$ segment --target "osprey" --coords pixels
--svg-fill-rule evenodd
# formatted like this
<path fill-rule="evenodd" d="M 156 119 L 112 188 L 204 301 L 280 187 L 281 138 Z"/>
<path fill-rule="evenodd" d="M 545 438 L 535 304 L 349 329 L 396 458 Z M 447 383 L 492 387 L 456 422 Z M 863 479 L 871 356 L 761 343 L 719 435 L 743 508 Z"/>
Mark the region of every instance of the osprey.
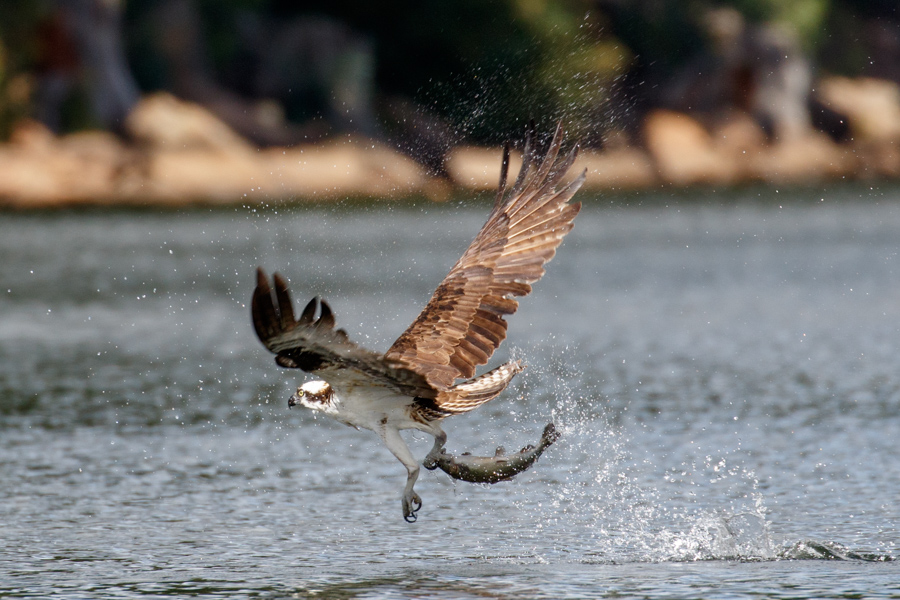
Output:
<path fill-rule="evenodd" d="M 374 431 L 407 469 L 407 479 L 402 498 L 402 510 L 405 521 L 414 522 L 423 503 L 414 489 L 420 467 L 399 432 L 404 429 L 415 429 L 432 435 L 436 439 L 423 464 L 434 469 L 447 438 L 440 425 L 446 417 L 470 411 L 498 396 L 524 367 L 520 361 L 511 361 L 476 377 L 476 366 L 485 364 L 507 335 L 506 315 L 514 314 L 519 304 L 514 297 L 528 294 L 572 226 L 581 204 L 568 202 L 584 182 L 586 171 L 567 184 L 560 184 L 577 155 L 577 144 L 567 155 L 559 157 L 563 136 L 561 123 L 543 157 L 535 149 L 533 128 L 527 129 L 521 169 L 511 189 L 506 187 L 510 151 L 507 143 L 503 154 L 499 189 L 491 212 L 477 236 L 437 288 L 424 310 L 384 354 L 366 350 L 350 340 L 344 330 L 335 328 L 335 318 L 327 302 L 314 297 L 296 319 L 286 280 L 276 272 L 271 287 L 266 273 L 259 267 L 251 305 L 252 319 L 257 336 L 282 368 L 298 368 L 323 379 L 302 384 L 289 401 L 289 406 L 300 405 L 319 411 L 345 424 Z"/>

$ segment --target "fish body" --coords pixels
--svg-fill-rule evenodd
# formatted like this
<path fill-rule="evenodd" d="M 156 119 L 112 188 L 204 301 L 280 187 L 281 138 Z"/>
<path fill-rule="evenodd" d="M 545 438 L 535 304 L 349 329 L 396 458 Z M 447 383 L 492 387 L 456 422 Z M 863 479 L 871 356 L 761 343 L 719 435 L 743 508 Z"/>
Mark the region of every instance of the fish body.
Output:
<path fill-rule="evenodd" d="M 491 484 L 507 480 L 531 467 L 544 451 L 548 447 L 558 440 L 560 435 L 551 422 L 545 427 L 540 440 L 536 446 L 529 445 L 516 453 L 507 455 L 502 448 L 498 448 L 497 453 L 491 457 L 473 456 L 467 453 L 457 456 L 452 455 L 443 450 L 433 462 L 426 462 L 425 467 L 429 469 L 439 468 L 453 478 L 466 482 Z"/>

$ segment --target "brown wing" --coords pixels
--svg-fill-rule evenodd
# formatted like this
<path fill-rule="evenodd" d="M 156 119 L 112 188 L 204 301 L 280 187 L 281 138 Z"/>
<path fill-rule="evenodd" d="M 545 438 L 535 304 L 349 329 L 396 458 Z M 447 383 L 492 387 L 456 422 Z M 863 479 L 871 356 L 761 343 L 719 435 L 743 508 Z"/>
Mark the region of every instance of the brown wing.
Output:
<path fill-rule="evenodd" d="M 566 186 L 556 188 L 576 158 L 577 146 L 565 157 L 557 160 L 563 135 L 561 123 L 543 160 L 535 155 L 531 130 L 527 133 L 522 168 L 512 188 L 505 191 L 510 147 L 505 147 L 499 189 L 496 202 L 485 224 L 470 246 L 438 287 L 428 304 L 414 322 L 395 342 L 384 357 L 394 364 L 405 366 L 423 375 L 432 386 L 446 390 L 459 378 L 471 378 L 477 365 L 485 364 L 506 336 L 507 326 L 504 316 L 516 312 L 519 303 L 512 296 L 525 296 L 544 273 L 544 264 L 552 258 L 563 238 L 571 229 L 581 205 L 567 203 L 584 182 L 585 172 Z"/>
<path fill-rule="evenodd" d="M 263 269 L 257 268 L 257 285 L 252 296 L 251 315 L 256 334 L 265 347 L 277 355 L 276 362 L 285 368 L 299 368 L 308 372 L 326 372 L 339 373 L 341 369 L 354 369 L 411 397 L 433 398 L 437 393 L 427 382 L 424 376 L 400 365 L 388 365 L 381 355 L 367 350 L 350 341 L 344 329 L 334 329 L 335 318 L 328 304 L 314 297 L 296 320 L 286 280 L 276 272 L 274 276 L 274 294 Z M 316 319 L 317 308 L 320 314 Z"/>

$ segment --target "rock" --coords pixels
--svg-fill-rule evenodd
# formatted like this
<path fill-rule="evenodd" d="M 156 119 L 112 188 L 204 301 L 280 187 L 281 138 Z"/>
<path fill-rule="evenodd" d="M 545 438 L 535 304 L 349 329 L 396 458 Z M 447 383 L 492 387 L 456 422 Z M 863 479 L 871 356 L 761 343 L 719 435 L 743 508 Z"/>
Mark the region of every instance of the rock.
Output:
<path fill-rule="evenodd" d="M 340 198 L 369 195 L 385 197 L 401 197 L 423 191 L 429 179 L 417 163 L 397 152 L 367 140 L 347 140 L 300 148 L 283 149 L 275 148 L 252 153 L 236 152 L 213 152 L 197 149 L 174 152 L 156 152 L 147 156 L 147 180 L 140 194 L 148 201 L 167 204 L 194 201 L 218 203 L 253 202 L 274 202 L 298 198 Z"/>
<path fill-rule="evenodd" d="M 647 153 L 639 149 L 628 147 L 618 147 L 613 149 L 600 151 L 590 150 L 582 150 L 571 170 L 572 175 L 587 169 L 585 188 L 604 189 L 633 189 L 655 184 L 657 180 L 655 168 Z M 500 148 L 483 148 L 468 146 L 454 148 L 445 163 L 447 172 L 453 184 L 464 189 L 479 192 L 496 191 L 499 181 L 502 153 Z M 510 160 L 509 177 L 514 178 L 520 167 L 522 158 L 520 153 L 512 152 Z"/>
<path fill-rule="evenodd" d="M 156 150 L 212 150 L 233 152 L 238 151 L 250 152 L 254 149 L 250 144 L 210 111 L 197 104 L 183 101 L 170 94 L 161 92 L 142 98 L 126 118 L 125 125 L 126 132 L 144 147 Z"/>
<path fill-rule="evenodd" d="M 311 146 L 287 149 L 271 149 L 260 154 L 269 176 L 262 193 L 278 197 L 307 197 L 326 198 L 345 197 L 349 195 L 403 196 L 423 191 L 430 179 L 426 174 L 423 167 L 411 159 L 379 143 L 363 138 L 345 138 Z"/>
<path fill-rule="evenodd" d="M 664 110 L 656 110 L 649 114 L 644 123 L 644 142 L 653 160 L 661 180 L 676 185 L 710 184 L 729 183 L 735 180 L 738 170 L 734 160 L 721 152 L 715 146 L 712 137 L 700 123 L 687 114 Z"/>
<path fill-rule="evenodd" d="M 757 152 L 764 148 L 768 143 L 765 131 L 751 115 L 743 111 L 734 110 L 722 113 L 715 118 L 713 123 L 710 127 L 711 142 L 715 150 L 737 158 L 752 152 Z"/>
<path fill-rule="evenodd" d="M 446 159 L 447 179 L 433 178 L 419 163 L 385 145 L 363 137 L 345 137 L 300 147 L 256 149 L 205 109 L 162 93 L 142 100 L 126 124 L 134 144 L 106 132 L 84 132 L 58 137 L 38 122 L 24 120 L 15 127 L 8 143 L 0 145 L 0 205 L 19 207 L 56 207 L 82 203 L 183 205 L 191 202 L 240 203 L 277 202 L 294 198 L 399 197 L 420 193 L 437 200 L 450 195 L 448 180 L 463 190 L 492 192 L 497 188 L 502 150 L 497 148 L 456 147 Z M 839 145 L 822 132 L 769 141 L 759 124 L 746 111 L 732 110 L 704 116 L 704 123 L 687 114 L 660 109 L 647 115 L 643 131 L 646 150 L 619 143 L 601 151 L 583 150 L 571 172 L 587 169 L 586 188 L 598 189 L 646 188 L 657 185 L 733 184 L 748 181 L 802 183 L 840 177 L 900 177 L 900 88 L 882 81 L 830 79 L 819 91 L 834 111 L 845 111 L 854 131 L 854 141 Z M 517 173 L 522 155 L 513 152 L 509 173 Z"/>
<path fill-rule="evenodd" d="M 341 198 L 352 196 L 400 197 L 422 192 L 439 198 L 445 191 L 435 187 L 423 167 L 411 159 L 379 143 L 363 138 L 346 138 L 300 148 L 253 149 L 214 122 L 203 117 L 174 124 L 174 129 L 157 135 L 167 120 L 155 121 L 148 133 L 139 146 L 128 146 L 107 132 L 87 132 L 58 137 L 38 123 L 26 122 L 17 127 L 10 144 L 0 145 L 0 203 L 10 206 L 43 207 L 91 203 L 182 205 L 197 202 L 215 203 L 274 202 L 296 198 Z M 181 102 L 176 115 L 203 115 Z M 205 121 L 211 128 L 197 127 Z"/>
<path fill-rule="evenodd" d="M 242 201 L 272 201 L 301 197 L 333 198 L 353 195 L 400 196 L 422 191 L 428 180 L 423 169 L 414 161 L 380 144 L 364 138 L 345 138 L 303 147 L 256 149 L 210 112 L 197 105 L 179 100 L 167 94 L 158 94 L 142 101 L 129 118 L 127 128 L 144 149 L 143 160 L 147 181 L 137 193 L 146 200 L 165 203 L 196 201 L 220 203 Z"/>
<path fill-rule="evenodd" d="M 856 160 L 851 150 L 837 145 L 824 133 L 814 133 L 803 137 L 789 139 L 769 146 L 749 156 L 749 163 L 752 174 L 757 179 L 773 183 L 808 183 L 814 181 L 842 176 L 852 175 L 856 166 Z"/>
<path fill-rule="evenodd" d="M 235 203 L 250 195 L 255 195 L 256 190 L 267 181 L 264 165 L 254 154 L 239 152 L 217 152 L 196 148 L 177 151 L 165 151 L 151 153 L 142 158 L 141 171 L 143 175 L 143 185 L 133 191 L 136 199 L 153 204 L 227 203 Z"/>
<path fill-rule="evenodd" d="M 114 135 L 106 132 L 86 132 L 58 138 L 39 123 L 25 121 L 18 126 L 11 137 L 11 143 L 0 147 L 0 197 L 6 204 L 16 206 L 55 206 L 85 203 L 108 202 L 118 197 L 117 184 L 118 174 L 130 154 Z"/>
<path fill-rule="evenodd" d="M 731 183 L 736 183 L 760 179 L 755 167 L 754 158 L 771 150 L 766 133 L 756 120 L 747 112 L 739 110 L 723 111 L 711 119 L 710 130 L 711 143 L 715 152 L 733 165 L 734 170 Z"/>
<path fill-rule="evenodd" d="M 601 189 L 634 189 L 650 187 L 658 183 L 657 172 L 649 155 L 641 149 L 625 147 L 601 151 L 586 150 L 581 153 L 571 171 L 573 173 L 579 173 L 584 169 L 588 169 L 584 188 Z"/>
<path fill-rule="evenodd" d="M 815 90 L 817 99 L 829 108 L 845 116 L 849 124 L 851 138 L 858 142 L 870 142 L 891 141 L 900 139 L 900 87 L 896 82 L 867 78 L 850 79 L 843 77 L 829 77 L 820 81 Z"/>
<path fill-rule="evenodd" d="M 868 143 L 858 143 L 853 146 L 852 153 L 857 161 L 856 175 L 862 178 L 866 179 L 877 178 L 900 178 L 900 147 L 892 140 L 882 140 Z"/>
<path fill-rule="evenodd" d="M 456 185 L 466 190 L 479 191 L 492 191 L 498 188 L 503 152 L 501 148 L 488 148 L 469 146 L 460 146 L 450 151 L 445 162 L 445 169 L 451 181 Z M 514 178 L 520 168 L 522 160 L 521 153 L 511 151 L 509 170 L 510 176 Z"/>

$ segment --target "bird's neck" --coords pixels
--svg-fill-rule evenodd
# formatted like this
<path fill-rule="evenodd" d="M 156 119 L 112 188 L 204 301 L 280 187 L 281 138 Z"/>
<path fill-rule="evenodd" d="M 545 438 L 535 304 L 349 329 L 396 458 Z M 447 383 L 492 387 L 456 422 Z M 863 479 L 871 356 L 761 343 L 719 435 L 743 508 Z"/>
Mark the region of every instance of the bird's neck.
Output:
<path fill-rule="evenodd" d="M 353 413 L 345 410 L 341 411 L 341 402 L 337 395 L 332 393 L 328 402 L 315 402 L 303 403 L 304 406 L 318 412 L 322 413 L 331 418 L 341 423 L 357 429 L 361 427 L 372 429 L 364 421 L 360 421 Z"/>
<path fill-rule="evenodd" d="M 305 398 L 301 399 L 301 405 L 307 408 L 315 411 L 333 415 L 338 412 L 340 401 L 336 395 L 332 392 L 327 399 L 321 399 L 311 400 Z"/>

